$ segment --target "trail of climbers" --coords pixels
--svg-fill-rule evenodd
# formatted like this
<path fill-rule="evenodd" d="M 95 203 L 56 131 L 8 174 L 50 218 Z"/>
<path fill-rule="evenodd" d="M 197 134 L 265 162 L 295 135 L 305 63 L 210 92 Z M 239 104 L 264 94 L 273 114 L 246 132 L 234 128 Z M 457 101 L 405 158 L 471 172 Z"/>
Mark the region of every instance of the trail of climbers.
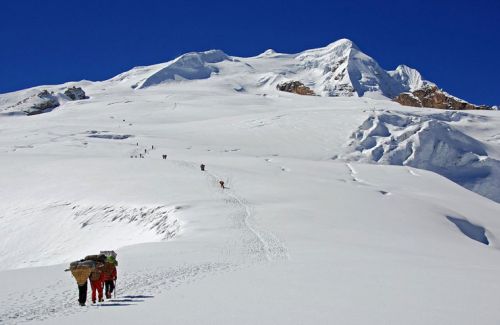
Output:
<path fill-rule="evenodd" d="M 284 260 L 289 259 L 288 249 L 283 244 L 275 235 L 271 233 L 258 228 L 255 224 L 253 210 L 249 204 L 244 199 L 240 197 L 231 189 L 227 189 L 223 193 L 230 198 L 240 206 L 244 211 L 243 223 L 246 227 L 257 239 L 259 241 L 266 260 L 270 262 L 273 261 Z M 215 181 L 222 178 L 213 173 L 205 171 L 205 173 Z"/>
<path fill-rule="evenodd" d="M 118 292 L 117 297 L 101 303 L 89 304 L 85 307 L 78 306 L 76 284 L 69 287 L 58 277 L 29 290 L 19 290 L 7 296 L 5 300 L 0 301 L 0 324 L 16 324 L 21 322 L 45 320 L 51 317 L 68 315 L 88 310 L 92 308 L 102 308 L 118 306 L 127 306 L 141 303 L 144 301 L 126 297 L 137 297 L 146 296 L 151 298 L 160 293 L 181 285 L 192 282 L 212 274 L 224 272 L 231 272 L 252 263 L 281 261 L 289 259 L 288 251 L 285 245 L 273 234 L 260 228 L 254 219 L 254 212 L 252 206 L 243 198 L 236 194 L 233 189 L 227 188 L 218 192 L 225 198 L 224 202 L 233 205 L 235 209 L 234 217 L 240 229 L 246 234 L 239 238 L 239 242 L 244 249 L 243 255 L 247 259 L 242 263 L 220 262 L 186 265 L 168 269 L 158 268 L 148 268 L 137 271 L 121 271 L 118 281 Z M 202 172 L 214 189 L 218 187 L 218 180 L 222 179 L 218 174 L 206 170 Z M 194 163 L 181 160 L 169 160 L 179 165 L 199 172 L 199 166 Z"/>
<path fill-rule="evenodd" d="M 270 262 L 272 261 L 285 260 L 289 258 L 288 249 L 283 244 L 275 235 L 261 229 L 255 224 L 253 210 L 250 204 L 245 200 L 239 196 L 230 187 L 223 190 L 224 195 L 228 198 L 227 202 L 239 207 L 242 212 L 242 222 L 245 227 L 255 238 L 259 244 L 260 248 L 256 250 L 261 253 L 265 260 Z M 210 183 L 217 184 L 219 180 L 224 179 L 220 176 L 205 169 L 203 173 L 210 179 Z M 196 164 L 184 161 L 175 161 L 180 165 L 195 169 L 199 168 Z"/>

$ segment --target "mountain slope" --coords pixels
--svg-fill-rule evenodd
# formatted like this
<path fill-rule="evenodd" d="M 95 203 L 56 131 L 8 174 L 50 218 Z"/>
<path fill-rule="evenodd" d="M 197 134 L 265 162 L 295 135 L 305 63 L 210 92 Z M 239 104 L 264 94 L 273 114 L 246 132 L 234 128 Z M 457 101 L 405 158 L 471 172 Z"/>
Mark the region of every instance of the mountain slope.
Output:
<path fill-rule="evenodd" d="M 398 105 L 382 94 L 393 89 L 390 77 L 409 90 L 425 82 L 416 71 L 404 67 L 382 74 L 377 64 L 344 39 L 322 49 L 287 55 L 270 50 L 253 58 L 237 58 L 214 51 L 187 54 L 178 60 L 147 67 L 138 67 L 103 82 L 80 82 L 41 87 L 0 95 L 0 137 L 0 271 L 0 323 L 87 324 L 91 322 L 202 324 L 455 324 L 497 324 L 500 317 L 496 294 L 499 289 L 500 206 L 495 200 L 500 177 L 496 169 L 500 160 L 500 117 L 497 111 L 451 112 Z M 64 270 L 71 261 L 108 249 L 117 249 L 119 262 L 116 298 L 84 307 L 78 307 L 75 280 Z M 49 113 L 30 116 L 14 113 L 13 103 L 47 89 L 57 95 L 72 86 L 82 87 L 90 99 L 66 101 Z M 276 85 L 287 80 L 299 80 L 322 96 L 302 96 L 276 90 Z M 362 95 L 328 97 L 323 91 L 336 88 L 340 81 L 364 91 Z M 344 79 L 334 79 L 345 68 Z M 347 60 L 331 71 L 343 57 Z"/>

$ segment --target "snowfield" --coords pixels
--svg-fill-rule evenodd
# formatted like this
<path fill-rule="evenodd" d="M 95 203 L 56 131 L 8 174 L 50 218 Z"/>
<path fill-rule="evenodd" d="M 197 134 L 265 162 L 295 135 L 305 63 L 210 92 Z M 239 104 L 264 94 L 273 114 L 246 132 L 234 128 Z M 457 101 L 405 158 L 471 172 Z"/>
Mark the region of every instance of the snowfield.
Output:
<path fill-rule="evenodd" d="M 0 95 L 0 288 L 0 323 L 86 324 L 93 322 L 164 324 L 499 324 L 498 293 L 500 289 L 500 121 L 498 111 L 456 112 L 399 106 L 386 97 L 397 88 L 412 89 L 425 82 L 415 70 L 401 66 L 387 73 L 371 58 L 344 41 L 294 55 L 269 51 L 252 58 L 231 57 L 218 50 L 187 54 L 167 63 L 133 69 L 106 81 L 47 86 Z M 117 297 L 102 304 L 78 306 L 76 282 L 65 270 L 71 261 L 108 249 L 118 250 Z M 19 103 L 45 89 L 57 95 L 69 86 L 83 87 L 89 99 L 60 102 L 60 106 L 40 115 L 25 116 Z M 288 79 L 299 80 L 322 96 L 304 96 L 276 91 L 276 84 Z M 356 79 L 355 94 L 346 98 L 341 92 L 348 78 Z M 342 64 L 347 64 L 345 80 L 336 77 Z M 217 181 L 224 180 L 227 188 L 221 189 Z"/>

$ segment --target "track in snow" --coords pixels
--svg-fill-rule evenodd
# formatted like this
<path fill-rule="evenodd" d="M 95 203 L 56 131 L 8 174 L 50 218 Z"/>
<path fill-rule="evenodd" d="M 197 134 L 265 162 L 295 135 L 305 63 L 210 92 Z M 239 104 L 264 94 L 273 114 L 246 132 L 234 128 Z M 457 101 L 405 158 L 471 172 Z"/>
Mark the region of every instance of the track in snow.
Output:
<path fill-rule="evenodd" d="M 139 297 L 143 296 L 152 297 L 160 293 L 183 284 L 199 280 L 209 275 L 224 272 L 230 272 L 242 267 L 247 263 L 268 261 L 269 262 L 289 259 L 288 250 L 276 236 L 260 228 L 254 219 L 253 207 L 244 199 L 240 197 L 232 189 L 226 189 L 221 192 L 225 198 L 226 203 L 234 206 L 236 222 L 245 235 L 240 238 L 249 258 L 245 263 L 236 265 L 229 263 L 207 263 L 166 269 L 160 268 L 151 268 L 133 272 L 122 272 L 117 284 L 117 297 L 101 304 L 90 305 L 83 307 L 77 306 L 77 289 L 75 284 L 70 287 L 64 286 L 62 280 L 58 280 L 39 287 L 24 291 L 18 291 L 6 297 L 0 304 L 2 308 L 0 315 L 0 324 L 15 324 L 29 321 L 40 320 L 87 311 L 91 308 L 101 308 L 133 305 L 144 301 L 126 297 Z M 210 172 L 205 171 L 204 174 L 215 188 L 220 177 Z M 176 161 L 180 165 L 192 169 L 198 169 L 194 163 L 182 161 Z M 119 207 L 105 207 L 105 212 L 115 214 L 121 211 Z M 87 215 L 94 210 L 90 209 L 75 209 L 80 213 Z M 93 217 L 85 219 L 92 224 Z M 90 290 L 89 288 L 87 304 L 90 300 Z M 141 212 L 154 212 L 154 209 Z"/>
<path fill-rule="evenodd" d="M 288 250 L 284 244 L 273 234 L 260 228 L 256 223 L 253 210 L 250 204 L 244 199 L 240 197 L 230 188 L 226 188 L 222 192 L 226 197 L 225 202 L 236 207 L 236 216 L 241 220 L 242 228 L 247 230 L 253 235 L 254 239 L 252 243 L 248 243 L 249 255 L 255 257 L 269 261 L 274 261 L 285 260 L 289 258 Z M 209 178 L 210 184 L 217 186 L 219 180 L 224 178 L 206 170 L 203 173 Z M 197 170 L 198 166 L 194 163 L 183 161 L 175 161 L 180 165 L 189 168 Z"/>
<path fill-rule="evenodd" d="M 349 174 L 353 182 L 366 186 L 372 187 L 376 189 L 376 191 L 385 196 L 391 195 L 392 193 L 388 191 L 375 188 L 378 186 L 369 183 L 361 179 L 357 176 L 358 172 L 355 169 L 350 163 L 346 163 L 346 167 L 348 168 L 349 172 Z"/>
<path fill-rule="evenodd" d="M 211 273 L 219 273 L 232 270 L 235 266 L 230 264 L 216 263 L 206 263 L 200 265 L 188 266 L 166 269 L 146 269 L 135 272 L 123 272 L 117 282 L 117 297 L 100 304 L 90 305 L 90 285 L 87 298 L 87 306 L 81 308 L 77 303 L 78 293 L 76 283 L 69 288 L 63 285 L 63 281 L 59 280 L 44 286 L 18 292 L 8 296 L 0 303 L 2 307 L 0 313 L 0 324 L 18 324 L 23 322 L 43 320 L 53 317 L 68 315 L 80 312 L 86 312 L 91 308 L 132 305 L 131 301 L 124 304 L 120 303 L 121 300 L 139 296 L 153 297 L 158 294 L 183 284 L 192 282 L 203 278 Z"/>

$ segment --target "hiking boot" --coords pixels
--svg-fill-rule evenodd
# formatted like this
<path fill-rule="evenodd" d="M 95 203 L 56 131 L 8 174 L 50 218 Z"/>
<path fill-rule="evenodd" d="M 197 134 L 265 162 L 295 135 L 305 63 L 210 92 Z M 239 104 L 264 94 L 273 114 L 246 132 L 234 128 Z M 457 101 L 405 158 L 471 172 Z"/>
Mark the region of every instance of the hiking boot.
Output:
<path fill-rule="evenodd" d="M 96 300 L 92 300 L 92 303 L 95 304 L 96 302 Z"/>
<path fill-rule="evenodd" d="M 85 303 L 83 302 L 78 303 L 81 305 L 79 306 L 85 306 Z"/>
<path fill-rule="evenodd" d="M 99 302 L 104 302 L 104 299 L 103 298 L 99 298 Z"/>

